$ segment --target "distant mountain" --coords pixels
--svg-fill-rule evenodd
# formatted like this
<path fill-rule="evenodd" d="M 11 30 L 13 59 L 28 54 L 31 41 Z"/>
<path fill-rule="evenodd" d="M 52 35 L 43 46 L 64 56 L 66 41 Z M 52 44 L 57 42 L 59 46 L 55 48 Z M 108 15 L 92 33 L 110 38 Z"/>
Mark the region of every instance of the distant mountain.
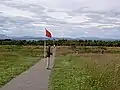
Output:
<path fill-rule="evenodd" d="M 11 39 L 9 37 L 3 34 L 0 34 L 0 40 L 9 39 Z"/>
<path fill-rule="evenodd" d="M 117 40 L 115 39 L 109 38 L 105 38 L 93 37 L 82 37 L 79 39 L 86 40 L 106 40 L 104 41 L 109 40 Z"/>
<path fill-rule="evenodd" d="M 120 39 L 104 38 L 94 37 L 83 37 L 77 38 L 63 37 L 55 37 L 51 38 L 43 37 L 36 37 L 30 36 L 16 37 L 9 37 L 5 35 L 1 34 L 0 33 L 0 38 L 1 40 L 6 39 L 19 40 L 28 40 L 26 41 L 31 40 L 60 40 L 64 39 L 69 40 L 102 40 L 109 41 L 120 40 Z"/>
<path fill-rule="evenodd" d="M 95 37 L 81 37 L 82 40 L 101 40 L 101 38 Z"/>
<path fill-rule="evenodd" d="M 28 36 L 25 36 L 21 37 L 12 37 L 12 40 L 48 40 L 50 38 L 40 37 L 36 37 Z M 53 39 L 52 37 L 51 39 Z"/>
<path fill-rule="evenodd" d="M 13 40 L 55 40 L 53 39 L 58 40 L 60 40 L 64 39 L 69 40 L 116 40 L 114 39 L 109 39 L 105 38 L 93 37 L 86 37 L 74 38 L 62 37 L 63 38 L 55 37 L 51 38 L 41 37 L 35 37 L 29 36 L 25 36 L 23 37 L 12 37 Z"/>

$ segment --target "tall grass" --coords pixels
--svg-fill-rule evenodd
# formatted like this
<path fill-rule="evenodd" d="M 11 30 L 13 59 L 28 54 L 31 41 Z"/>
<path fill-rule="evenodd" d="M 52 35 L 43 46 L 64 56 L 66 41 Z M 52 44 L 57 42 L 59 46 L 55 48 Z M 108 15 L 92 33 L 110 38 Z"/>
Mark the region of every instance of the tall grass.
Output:
<path fill-rule="evenodd" d="M 118 54 L 110 53 L 102 54 L 88 53 L 74 54 L 74 51 L 71 51 L 69 48 L 67 52 L 65 48 L 62 50 L 64 50 L 68 53 L 66 54 L 61 51 L 60 51 L 56 58 L 54 67 L 51 74 L 49 85 L 49 90 L 120 90 L 120 55 Z M 107 48 L 108 50 L 112 48 Z M 92 47 L 95 48 L 97 47 Z M 98 48 L 100 48 L 99 46 Z"/>
<path fill-rule="evenodd" d="M 43 48 L 39 46 L 23 46 L 7 45 L 3 46 L 5 45 L 1 46 L 0 47 L 0 87 L 7 83 L 9 81 L 13 78 L 20 74 L 21 73 L 26 70 L 31 66 L 35 64 L 36 62 L 40 60 L 40 59 L 43 55 Z"/>

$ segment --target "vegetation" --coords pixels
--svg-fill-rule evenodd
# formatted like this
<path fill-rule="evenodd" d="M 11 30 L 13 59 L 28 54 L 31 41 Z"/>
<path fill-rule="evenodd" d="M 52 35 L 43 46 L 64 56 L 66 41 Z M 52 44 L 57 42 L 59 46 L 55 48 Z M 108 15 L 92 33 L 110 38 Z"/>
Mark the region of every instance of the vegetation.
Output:
<path fill-rule="evenodd" d="M 64 40 L 55 40 L 54 42 L 51 40 L 47 40 L 47 45 L 50 44 L 52 45 L 55 44 L 58 46 L 74 46 L 72 45 L 79 46 L 107 46 L 111 47 L 112 46 L 116 46 L 116 47 L 120 46 L 120 41 L 118 40 L 113 41 L 109 41 L 95 40 L 66 40 L 62 39 Z M 20 41 L 14 40 L 0 40 L 0 45 L 44 45 L 44 41 L 42 40 L 34 41 L 33 39 L 33 41 L 19 40 Z"/>
<path fill-rule="evenodd" d="M 1 46 L 0 47 L 0 87 L 2 86 L 13 78 L 17 76 L 17 75 L 21 73 L 27 69 L 31 66 L 35 64 L 36 62 L 40 60 L 40 59 L 43 55 L 43 47 L 37 46 L 24 46 L 8 45 L 3 45 Z"/>
<path fill-rule="evenodd" d="M 119 67 L 120 62 L 119 57 L 120 59 L 120 41 L 111 41 L 83 40 L 57 40 L 53 42 L 52 40 L 47 40 L 47 45 L 50 44 L 52 45 L 55 44 L 57 45 L 57 50 L 55 63 L 52 71 L 50 79 L 49 90 L 100 90 L 119 90 L 120 88 L 120 74 L 119 70 L 120 66 Z M 44 41 L 41 40 L 37 41 L 32 40 L 34 41 L 18 40 L 20 41 L 12 40 L 1 40 L 0 43 L 0 71 L 0 87 L 2 86 L 10 80 L 27 69 L 38 61 L 43 55 L 43 49 Z"/>
<path fill-rule="evenodd" d="M 120 60 L 120 56 L 119 54 L 109 53 L 102 54 L 92 53 L 86 53 L 88 52 L 82 53 L 77 53 L 76 55 L 76 49 L 74 50 L 73 48 L 67 47 L 58 47 L 57 49 L 57 53 L 55 63 L 53 68 L 52 71 L 49 84 L 49 90 L 119 90 L 120 88 Z M 120 48 L 106 47 L 107 50 L 120 50 Z M 102 49 L 106 49 L 104 48 L 102 48 Z M 81 47 L 84 48 L 86 47 Z M 91 48 L 90 46 L 89 48 Z M 95 46 L 94 48 L 96 48 Z"/>

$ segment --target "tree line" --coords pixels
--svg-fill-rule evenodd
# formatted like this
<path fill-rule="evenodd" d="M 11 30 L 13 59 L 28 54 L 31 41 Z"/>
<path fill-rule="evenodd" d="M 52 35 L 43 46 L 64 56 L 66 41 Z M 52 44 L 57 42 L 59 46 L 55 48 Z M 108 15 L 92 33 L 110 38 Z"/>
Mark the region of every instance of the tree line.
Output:
<path fill-rule="evenodd" d="M 62 39 L 64 40 L 53 40 L 55 41 L 51 40 L 46 40 L 46 45 L 50 45 L 48 44 L 53 45 L 55 44 L 57 46 L 69 46 L 73 45 L 78 46 L 116 46 L 116 47 L 120 46 L 120 41 L 118 40 L 113 41 L 109 41 L 95 40 L 68 40 Z M 14 40 L 7 39 L 3 40 L 0 40 L 0 45 L 44 45 L 44 41 L 42 40 L 37 40 L 39 41 L 31 40 L 33 41 L 29 40 L 30 41 L 24 40 Z"/>

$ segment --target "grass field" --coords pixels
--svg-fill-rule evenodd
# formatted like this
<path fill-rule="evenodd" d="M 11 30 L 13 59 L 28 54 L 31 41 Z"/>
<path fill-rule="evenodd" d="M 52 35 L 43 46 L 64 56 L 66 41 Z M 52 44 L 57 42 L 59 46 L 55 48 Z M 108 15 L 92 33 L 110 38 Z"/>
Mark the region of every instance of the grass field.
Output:
<path fill-rule="evenodd" d="M 0 87 L 1 87 L 13 78 L 15 77 L 27 69 L 31 66 L 33 65 L 40 60 L 40 59 L 43 55 L 43 47 L 37 46 L 23 46 L 7 45 L 2 45 L 4 46 L 0 46 Z"/>
<path fill-rule="evenodd" d="M 77 53 L 70 49 L 71 48 L 65 47 L 61 47 L 57 48 L 57 54 L 54 67 L 51 74 L 49 85 L 49 90 L 120 90 L 120 54 L 115 52 L 114 54 L 113 52 L 107 53 L 102 54 L 100 53 L 86 53 L 88 52 L 82 53 Z M 119 51 L 120 49 L 120 48 L 115 47 L 113 48 L 108 47 L 107 50 Z"/>

